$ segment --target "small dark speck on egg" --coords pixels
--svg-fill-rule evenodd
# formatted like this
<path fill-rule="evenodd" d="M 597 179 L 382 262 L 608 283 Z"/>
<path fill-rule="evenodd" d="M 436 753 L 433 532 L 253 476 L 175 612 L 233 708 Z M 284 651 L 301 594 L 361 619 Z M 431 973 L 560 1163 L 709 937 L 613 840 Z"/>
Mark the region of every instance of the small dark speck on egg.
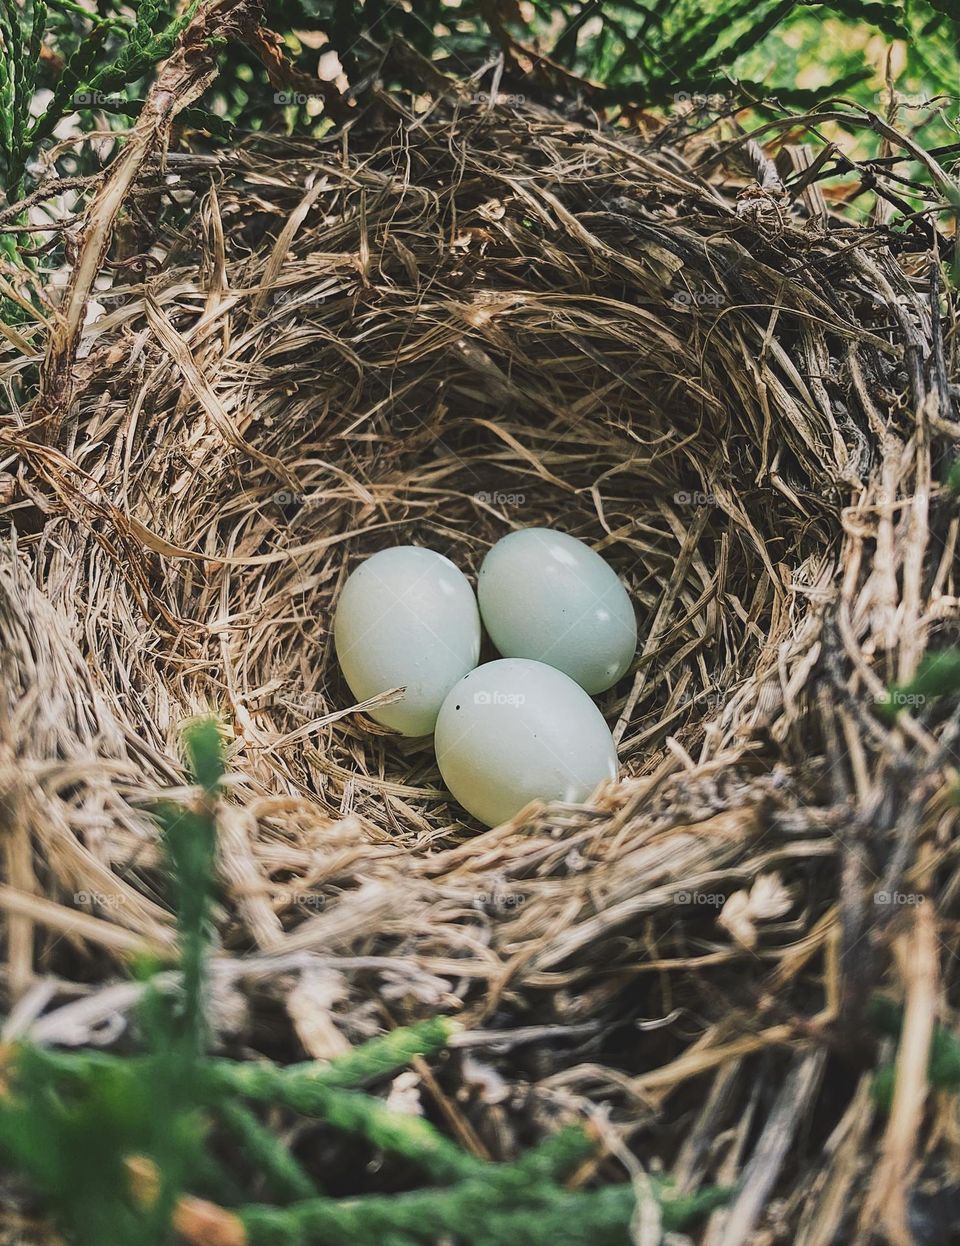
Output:
<path fill-rule="evenodd" d="M 459 711 L 461 707 L 458 703 L 455 707 L 456 710 Z"/>

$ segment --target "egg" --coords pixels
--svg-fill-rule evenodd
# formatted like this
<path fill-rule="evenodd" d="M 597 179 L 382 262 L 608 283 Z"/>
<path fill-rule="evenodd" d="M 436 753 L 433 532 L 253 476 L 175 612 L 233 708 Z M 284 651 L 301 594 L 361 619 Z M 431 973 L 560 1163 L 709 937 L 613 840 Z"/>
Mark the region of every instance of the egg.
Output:
<path fill-rule="evenodd" d="M 334 641 L 337 658 L 352 693 L 360 701 L 399 686 L 406 687 L 401 700 L 370 711 L 370 717 L 408 737 L 431 734 L 441 705 L 448 692 L 479 660 L 481 629 L 476 597 L 466 577 L 449 559 L 434 550 L 413 546 L 399 546 L 380 551 L 364 561 L 347 579 L 340 596 L 334 620 Z"/>
<path fill-rule="evenodd" d="M 585 543 L 565 533 L 545 528 L 527 528 L 510 533 L 493 546 L 482 563 L 477 586 L 481 617 L 495 647 L 505 657 L 532 658 L 562 670 L 590 694 L 597 694 L 613 686 L 627 671 L 637 648 L 637 628 L 633 607 L 624 586 L 609 564 Z"/>
<path fill-rule="evenodd" d="M 617 777 L 617 757 L 614 742 L 603 716 L 585 691 L 562 671 L 540 662 L 521 658 L 507 658 L 483 664 L 464 676 L 448 693 L 437 719 L 434 743 L 440 772 L 453 797 L 473 816 L 490 827 L 506 821 L 533 799 L 579 802 L 585 800 L 601 781 Z"/>

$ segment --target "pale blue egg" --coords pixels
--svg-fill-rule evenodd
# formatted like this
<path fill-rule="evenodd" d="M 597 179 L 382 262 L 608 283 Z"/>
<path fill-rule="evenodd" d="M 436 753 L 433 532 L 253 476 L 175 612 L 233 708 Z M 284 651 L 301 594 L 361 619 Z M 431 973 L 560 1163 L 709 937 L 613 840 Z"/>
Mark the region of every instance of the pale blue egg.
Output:
<path fill-rule="evenodd" d="M 604 559 L 583 542 L 563 532 L 545 528 L 527 528 L 510 533 L 495 544 L 483 560 L 478 581 L 478 597 L 482 620 L 496 649 L 506 657 L 524 657 L 544 662 L 566 673 L 590 694 L 597 694 L 613 686 L 628 670 L 637 648 L 637 625 L 632 603 L 620 579 Z"/>
<path fill-rule="evenodd" d="M 400 685 L 406 688 L 402 699 L 369 712 L 376 721 L 410 737 L 432 733 L 440 706 L 451 687 L 479 661 L 481 630 L 476 597 L 464 574 L 446 557 L 430 549 L 413 546 L 399 546 L 380 551 L 366 560 L 349 577 L 339 598 L 334 623 L 334 641 L 338 661 L 353 695 L 359 702 Z"/>
<path fill-rule="evenodd" d="M 436 722 L 435 747 L 440 772 L 451 793 L 468 812 L 489 827 L 507 821 L 531 800 L 584 802 L 602 781 L 617 778 L 617 750 L 606 722 L 595 703 L 577 683 L 556 668 L 528 659 L 502 659 L 475 668 L 454 685 L 445 699 Z"/>

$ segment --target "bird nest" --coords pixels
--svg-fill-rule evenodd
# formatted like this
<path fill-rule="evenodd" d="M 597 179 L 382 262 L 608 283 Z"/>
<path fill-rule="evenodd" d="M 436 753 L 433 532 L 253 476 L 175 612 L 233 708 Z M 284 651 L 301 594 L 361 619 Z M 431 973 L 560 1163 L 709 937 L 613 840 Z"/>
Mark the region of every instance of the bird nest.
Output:
<path fill-rule="evenodd" d="M 642 1163 L 671 1172 L 683 1188 L 740 1181 L 723 1242 L 738 1242 L 773 1211 L 788 1241 L 825 1242 L 907 1182 L 925 1102 L 923 1074 L 901 1079 L 889 1121 L 864 1095 L 878 1052 L 867 1005 L 878 990 L 902 1002 L 922 1054 L 937 1001 L 952 998 L 957 973 L 940 943 L 956 904 L 955 811 L 946 787 L 958 721 L 943 698 L 908 696 L 895 719 L 876 704 L 955 632 L 957 512 L 939 469 L 957 437 L 954 340 L 938 263 L 918 225 L 900 236 L 808 213 L 755 144 L 631 137 L 539 109 L 442 102 L 419 118 L 383 94 L 351 125 L 318 142 L 270 139 L 209 155 L 176 151 L 119 168 L 91 200 L 62 316 L 5 349 L 8 380 L 43 361 L 39 398 L 19 409 L 3 440 L 8 500 L 0 577 L 8 984 L 24 1031 L 53 1042 L 118 1042 L 138 988 L 124 984 L 119 962 L 174 938 L 151 810 L 160 796 L 185 796 L 177 734 L 186 718 L 214 709 L 224 725 L 231 778 L 219 816 L 221 883 L 213 1014 L 219 1044 L 240 1052 L 323 1057 L 375 1030 L 442 1011 L 462 1019 L 461 1046 L 427 1079 L 425 1097 L 477 1152 L 502 1157 L 559 1113 L 606 1113 Z M 534 806 L 492 831 L 469 820 L 443 789 L 430 742 L 396 738 L 353 704 L 332 652 L 332 612 L 347 574 L 376 549 L 411 542 L 444 552 L 473 579 L 490 544 L 517 527 L 547 525 L 581 537 L 614 566 L 636 605 L 641 642 L 627 677 L 597 701 L 618 742 L 621 774 L 588 804 Z M 849 1157 L 885 1140 L 874 1172 Z M 126 213 L 108 248 L 110 194 Z"/>

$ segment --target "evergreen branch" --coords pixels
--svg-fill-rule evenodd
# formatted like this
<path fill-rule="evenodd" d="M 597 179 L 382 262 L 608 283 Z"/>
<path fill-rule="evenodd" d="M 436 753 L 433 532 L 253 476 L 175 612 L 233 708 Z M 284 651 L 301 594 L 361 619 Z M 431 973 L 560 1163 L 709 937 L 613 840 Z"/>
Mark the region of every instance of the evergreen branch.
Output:
<path fill-rule="evenodd" d="M 316 1115 L 321 1105 L 320 1093 L 331 1089 L 348 1090 L 388 1076 L 408 1066 L 415 1057 L 428 1057 L 442 1048 L 456 1028 L 456 1023 L 446 1018 L 435 1017 L 369 1040 L 325 1065 L 312 1062 L 283 1066 L 269 1061 L 236 1061 L 212 1057 L 205 1059 L 202 1093 L 206 1102 L 216 1102 L 219 1096 L 231 1093 L 257 1102 L 282 1104 L 304 1115 Z M 100 1051 L 68 1052 L 42 1049 L 36 1056 L 46 1063 L 51 1073 L 78 1084 L 95 1077 L 121 1060 L 130 1063 L 141 1076 L 149 1076 L 149 1067 L 155 1056 L 120 1056 Z"/>
<path fill-rule="evenodd" d="M 220 1105 L 220 1113 L 224 1122 L 235 1135 L 245 1154 L 253 1163 L 256 1169 L 262 1171 L 270 1179 L 282 1198 L 309 1199 L 317 1196 L 316 1187 L 287 1147 L 261 1122 L 251 1110 L 238 1101 L 226 1099 Z"/>
<path fill-rule="evenodd" d="M 237 1210 L 252 1246 L 379 1246 L 398 1232 L 402 1241 L 428 1244 L 447 1236 L 475 1246 L 500 1246 L 515 1242 L 530 1246 L 625 1246 L 637 1199 L 631 1185 L 609 1186 L 599 1190 L 569 1193 L 557 1187 L 543 1187 L 528 1204 L 510 1208 L 501 1201 L 505 1173 L 492 1173 L 488 1179 L 465 1182 L 450 1189 L 418 1191 L 390 1196 L 372 1195 L 346 1200 L 318 1199 L 281 1209 L 251 1205 Z M 728 1200 L 730 1193 L 713 1187 L 683 1198 L 670 1197 L 664 1190 L 658 1191 L 663 1229 L 674 1232 Z"/>
<path fill-rule="evenodd" d="M 26 132 L 22 141 L 20 155 L 21 161 L 25 162 L 30 153 L 51 135 L 59 121 L 76 107 L 74 100 L 86 78 L 88 71 L 101 52 L 110 28 L 98 24 L 90 33 L 67 63 L 55 89 L 53 97 L 44 113 Z"/>
<path fill-rule="evenodd" d="M 314 1115 L 322 1109 L 323 1093 L 331 1089 L 351 1089 L 388 1076 L 409 1065 L 414 1058 L 430 1056 L 442 1048 L 456 1028 L 456 1023 L 446 1018 L 436 1017 L 370 1040 L 325 1065 L 313 1062 L 283 1066 L 264 1061 L 238 1062 L 223 1060 L 209 1060 L 209 1075 L 214 1085 L 256 1101 L 281 1103 L 304 1115 Z"/>

